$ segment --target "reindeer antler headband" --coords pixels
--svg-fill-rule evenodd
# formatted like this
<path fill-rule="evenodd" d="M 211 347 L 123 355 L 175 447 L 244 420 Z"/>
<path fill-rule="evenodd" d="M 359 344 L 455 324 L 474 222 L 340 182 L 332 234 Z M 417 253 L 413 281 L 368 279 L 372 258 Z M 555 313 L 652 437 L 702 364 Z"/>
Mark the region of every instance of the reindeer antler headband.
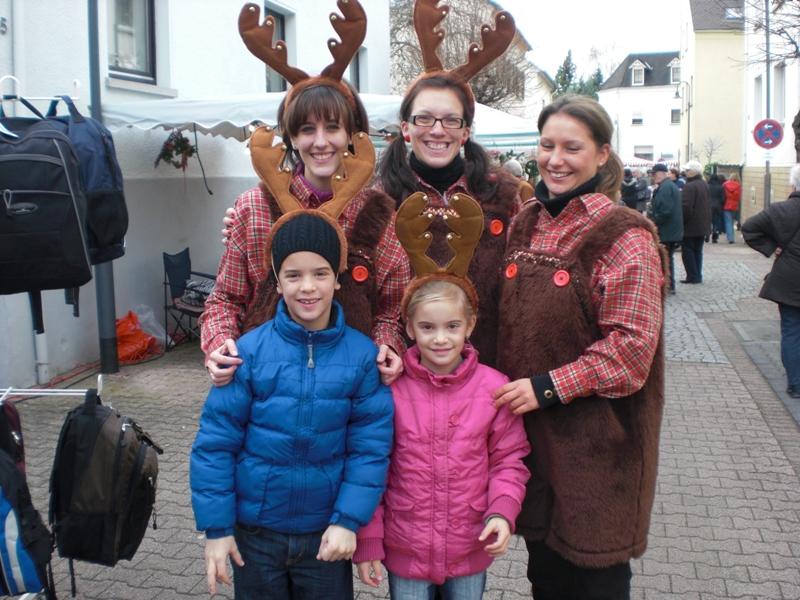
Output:
<path fill-rule="evenodd" d="M 422 192 L 415 192 L 402 203 L 397 212 L 395 228 L 397 236 L 409 257 L 415 276 L 405 291 L 401 305 L 401 314 L 405 317 L 410 299 L 421 286 L 432 279 L 440 279 L 452 282 L 464 290 L 473 309 L 477 313 L 478 303 L 477 294 L 467 275 L 474 251 L 482 235 L 484 224 L 484 217 L 480 204 L 467 194 L 459 193 L 452 196 L 448 206 L 448 213 L 442 215 L 450 230 L 447 234 L 447 242 L 454 255 L 445 267 L 441 267 L 426 254 L 433 240 L 433 236 L 429 229 L 437 213 L 428 206 L 428 197 Z"/>
<path fill-rule="evenodd" d="M 449 11 L 449 5 L 439 5 L 440 0 L 415 0 L 413 19 L 423 59 L 424 72 L 411 84 L 411 88 L 420 80 L 435 75 L 442 75 L 451 79 L 463 89 L 471 103 L 475 103 L 474 96 L 469 81 L 487 66 L 502 55 L 511 43 L 516 33 L 515 21 L 508 11 L 500 11 L 495 16 L 495 26 L 493 30 L 488 24 L 481 25 L 481 45 L 474 43 L 470 44 L 466 63 L 449 71 L 444 69 L 437 51 L 446 34 L 443 28 L 438 27 Z"/>
<path fill-rule="evenodd" d="M 284 144 L 273 145 L 275 133 L 271 127 L 261 126 L 256 129 L 250 139 L 250 149 L 252 162 L 256 173 L 275 199 L 283 214 L 274 224 L 271 232 L 273 236 L 282 225 L 298 214 L 311 213 L 321 217 L 336 229 L 342 249 L 340 257 L 339 273 L 347 269 L 347 244 L 345 236 L 337 220 L 349 203 L 356 195 L 372 178 L 375 161 L 375 153 L 374 148 L 367 134 L 359 132 L 354 135 L 352 142 L 355 153 L 345 151 L 342 155 L 343 174 L 334 174 L 331 184 L 333 196 L 330 200 L 325 202 L 317 209 L 305 209 L 300 202 L 290 191 L 290 185 L 292 178 L 292 169 L 283 166 L 288 147 Z M 269 245 L 265 256 L 270 257 Z"/>
<path fill-rule="evenodd" d="M 331 13 L 329 18 L 340 40 L 330 38 L 327 43 L 329 49 L 334 59 L 318 76 L 312 77 L 304 71 L 288 64 L 286 41 L 280 40 L 273 46 L 273 36 L 276 22 L 269 14 L 259 26 L 260 7 L 253 3 L 245 4 L 241 10 L 238 23 L 240 34 L 249 51 L 286 79 L 292 86 L 286 97 L 287 106 L 292 97 L 304 89 L 313 85 L 327 85 L 335 88 L 344 94 L 353 111 L 357 111 L 356 101 L 352 92 L 342 81 L 342 77 L 350 62 L 358 51 L 366 36 L 366 15 L 358 0 L 338 0 L 337 5 L 342 14 Z"/>

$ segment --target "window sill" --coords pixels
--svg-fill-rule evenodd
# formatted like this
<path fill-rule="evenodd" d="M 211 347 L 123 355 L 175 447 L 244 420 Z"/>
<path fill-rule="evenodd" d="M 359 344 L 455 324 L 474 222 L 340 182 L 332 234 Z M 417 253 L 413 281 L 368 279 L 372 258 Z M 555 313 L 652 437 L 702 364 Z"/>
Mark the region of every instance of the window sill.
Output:
<path fill-rule="evenodd" d="M 112 77 L 106 77 L 106 86 L 109 88 L 137 92 L 150 95 L 172 98 L 178 97 L 178 91 L 172 88 L 160 87 L 156 85 L 149 84 Z"/>

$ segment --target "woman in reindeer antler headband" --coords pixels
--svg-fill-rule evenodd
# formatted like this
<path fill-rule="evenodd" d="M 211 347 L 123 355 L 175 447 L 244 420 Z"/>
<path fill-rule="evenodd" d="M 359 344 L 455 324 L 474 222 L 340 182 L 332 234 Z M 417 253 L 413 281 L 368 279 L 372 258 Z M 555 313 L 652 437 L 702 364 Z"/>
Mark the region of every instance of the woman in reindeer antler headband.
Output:
<path fill-rule="evenodd" d="M 251 140 L 251 153 L 262 183 L 236 198 L 235 217 L 219 268 L 215 289 L 209 298 L 201 322 L 206 365 L 215 385 L 227 384 L 239 363 L 235 340 L 247 330 L 271 319 L 275 308 L 275 280 L 267 266 L 265 247 L 272 225 L 284 211 L 280 196 L 286 194 L 297 198 L 302 208 L 316 208 L 332 200 L 334 183 L 343 175 L 343 157 L 352 152 L 354 136 L 362 136 L 367 142 L 368 119 L 359 97 L 341 77 L 366 36 L 366 14 L 357 0 L 337 0 L 342 15 L 332 13 L 329 20 L 341 39 L 327 41 L 335 61 L 314 78 L 288 64 L 285 41 L 273 42 L 274 20 L 268 15 L 261 24 L 259 6 L 247 3 L 240 12 L 239 30 L 248 49 L 293 85 L 279 107 L 278 120 L 284 146 L 272 150 L 272 132 L 261 132 Z M 337 217 L 348 239 L 347 272 L 340 277 L 341 289 L 337 297 L 343 304 L 348 324 L 370 336 L 381 347 L 378 357 L 380 372 L 389 381 L 399 375 L 404 342 L 399 315 L 400 300 L 411 275 L 408 261 L 393 231 L 394 201 L 381 192 L 364 188 L 371 178 L 375 154 L 367 165 L 361 188 L 349 191 L 348 203 Z"/>
<path fill-rule="evenodd" d="M 442 217 L 447 216 L 449 200 L 454 194 L 465 193 L 475 198 L 483 208 L 485 228 L 470 268 L 470 275 L 477 288 L 480 305 L 480 315 L 471 339 L 484 364 L 495 365 L 499 272 L 495 267 L 501 262 L 509 223 L 518 206 L 518 181 L 507 171 L 491 167 L 489 159 L 482 147 L 469 138 L 475 114 L 475 101 L 469 80 L 502 54 L 513 40 L 516 30 L 513 18 L 505 10 L 495 15 L 493 26 L 483 25 L 480 33 L 482 45 L 471 44 L 465 65 L 446 71 L 437 55 L 437 48 L 446 33 L 438 26 L 450 9 L 436 0 L 417 0 L 414 7 L 414 24 L 421 47 L 425 70 L 409 87 L 400 106 L 402 137 L 393 141 L 384 155 L 380 167 L 381 184 L 384 191 L 399 203 L 414 192 L 423 191 L 436 216 L 432 231 L 437 233 L 431 251 L 432 258 L 439 264 L 446 263 L 450 252 L 440 240 L 445 227 Z"/>

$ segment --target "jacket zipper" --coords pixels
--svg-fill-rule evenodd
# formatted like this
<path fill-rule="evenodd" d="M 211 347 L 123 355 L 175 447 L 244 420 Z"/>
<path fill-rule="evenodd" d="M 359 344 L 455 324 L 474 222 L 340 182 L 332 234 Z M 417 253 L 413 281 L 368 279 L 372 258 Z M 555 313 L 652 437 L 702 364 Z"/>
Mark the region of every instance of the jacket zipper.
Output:
<path fill-rule="evenodd" d="M 308 357 L 307 367 L 312 370 L 315 366 L 313 355 L 313 346 L 312 333 L 308 333 L 307 349 Z"/>

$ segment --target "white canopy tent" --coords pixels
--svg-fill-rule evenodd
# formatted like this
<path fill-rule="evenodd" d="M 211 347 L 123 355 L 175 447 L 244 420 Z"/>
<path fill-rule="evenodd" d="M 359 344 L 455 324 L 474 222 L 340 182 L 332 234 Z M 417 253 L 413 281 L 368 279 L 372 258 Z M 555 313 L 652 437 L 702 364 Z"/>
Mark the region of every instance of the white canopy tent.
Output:
<path fill-rule="evenodd" d="M 195 126 L 198 132 L 243 140 L 249 138 L 249 126 L 257 122 L 275 126 L 278 106 L 285 93 L 261 93 L 208 99 L 175 99 L 102 105 L 105 123 L 109 128 L 134 127 L 145 130 L 160 127 L 166 129 L 191 129 Z M 533 122 L 478 103 L 472 132 L 474 139 L 485 147 L 506 150 L 511 149 L 520 152 L 533 149 L 538 143 L 538 133 Z M 370 134 L 376 136 L 399 129 L 399 109 L 402 97 L 398 95 L 359 94 L 367 110 L 370 123 Z"/>

